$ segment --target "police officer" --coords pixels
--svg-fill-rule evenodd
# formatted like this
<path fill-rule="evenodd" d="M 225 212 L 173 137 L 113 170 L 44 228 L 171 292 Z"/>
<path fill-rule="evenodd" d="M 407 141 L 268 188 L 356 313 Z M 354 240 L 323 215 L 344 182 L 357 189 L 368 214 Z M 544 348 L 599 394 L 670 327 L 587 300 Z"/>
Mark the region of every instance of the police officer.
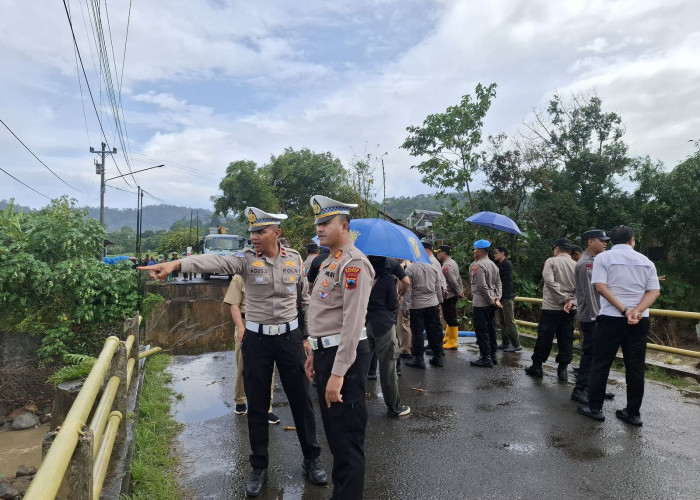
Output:
<path fill-rule="evenodd" d="M 495 310 L 502 307 L 499 299 L 502 293 L 502 286 L 497 266 L 488 257 L 488 250 L 491 245 L 489 241 L 481 239 L 475 242 L 473 252 L 474 261 L 469 265 L 469 270 L 473 307 L 473 321 L 477 342 L 480 352 L 480 359 L 470 361 L 471 366 L 484 367 L 491 367 L 497 363 L 496 351 L 497 343 L 494 321 Z"/>
<path fill-rule="evenodd" d="M 401 304 L 401 313 L 406 317 L 410 316 L 410 324 L 412 336 L 412 359 L 406 362 L 406 366 L 425 369 L 423 332 L 425 331 L 429 346 L 432 352 L 430 364 L 436 367 L 444 367 L 444 353 L 442 345 L 442 330 L 439 317 L 439 302 L 442 297 L 442 293 L 440 277 L 441 273 L 431 264 L 415 262 L 405 270 L 410 282 L 410 286 Z"/>
<path fill-rule="evenodd" d="M 457 349 L 458 345 L 457 341 L 458 337 L 457 303 L 458 299 L 464 297 L 463 287 L 458 264 L 451 257 L 451 246 L 447 245 L 440 245 L 437 257 L 442 265 L 441 271 L 444 275 L 447 285 L 447 289 L 442 306 L 443 315 L 447 324 L 445 336 L 446 340 L 443 344 L 443 349 Z"/>
<path fill-rule="evenodd" d="M 554 243 L 553 256 L 545 261 L 542 274 L 544 279 L 542 310 L 541 317 L 538 327 L 537 338 L 532 357 L 532 365 L 525 370 L 528 375 L 541 378 L 543 376 L 542 363 L 546 361 L 551 351 L 554 337 L 557 336 L 558 353 L 556 359 L 558 363 L 557 375 L 559 380 L 567 381 L 567 368 L 573 357 L 573 334 L 576 312 L 574 307 L 575 281 L 575 262 L 570 255 L 572 245 L 569 239 L 561 238 Z"/>
<path fill-rule="evenodd" d="M 230 257 L 208 254 L 189 257 L 178 261 L 141 268 L 151 271 L 151 276 L 161 279 L 174 269 L 180 269 L 186 273 L 196 272 L 230 274 L 239 274 L 244 277 L 247 300 L 245 331 L 242 343 L 244 388 L 248 399 L 248 425 L 251 450 L 249 460 L 253 470 L 246 486 L 246 495 L 258 496 L 267 480 L 268 454 L 268 413 L 273 370 L 275 364 L 288 399 L 304 457 L 303 468 L 305 475 L 314 485 L 327 484 L 327 475 L 319 463 L 320 447 L 316 440 L 315 418 L 306 378 L 301 367 L 305 360 L 305 343 L 298 315 L 298 308 L 308 308 L 308 285 L 303 276 L 302 258 L 298 252 L 279 243 L 281 221 L 288 217 L 283 214 L 271 214 L 254 207 L 247 207 L 244 213 L 248 216 L 250 236 L 255 250 L 247 249 Z"/>
<path fill-rule="evenodd" d="M 327 439 L 334 460 L 332 473 L 333 487 L 332 499 L 360 499 L 363 495 L 365 470 L 364 440 L 367 417 L 365 398 L 366 379 L 370 358 L 370 351 L 364 327 L 368 301 L 375 273 L 366 256 L 354 246 L 349 233 L 350 210 L 358 205 L 344 203 L 315 194 L 310 200 L 314 213 L 320 244 L 330 248 L 329 256 L 322 263 L 315 281 L 310 299 L 308 326 L 312 351 L 306 361 L 305 368 L 309 379 L 315 378 L 322 418 Z"/>

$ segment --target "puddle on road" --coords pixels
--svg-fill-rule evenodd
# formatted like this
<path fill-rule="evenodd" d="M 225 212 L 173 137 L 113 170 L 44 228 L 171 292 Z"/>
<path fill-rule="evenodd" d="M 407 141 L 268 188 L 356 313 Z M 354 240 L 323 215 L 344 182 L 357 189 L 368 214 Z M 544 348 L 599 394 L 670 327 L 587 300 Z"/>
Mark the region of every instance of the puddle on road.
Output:
<path fill-rule="evenodd" d="M 477 385 L 476 388 L 478 390 L 490 390 L 496 388 L 506 388 L 512 386 L 513 382 L 511 378 L 497 378 L 499 379 L 494 379 Z"/>
<path fill-rule="evenodd" d="M 434 435 L 446 432 L 450 429 L 457 414 L 454 410 L 454 407 L 449 405 L 431 405 L 433 406 L 418 407 L 413 409 L 410 417 L 413 421 L 417 420 L 428 425 L 421 427 L 417 427 L 409 429 L 411 433 Z"/>
<path fill-rule="evenodd" d="M 212 362 L 220 361 L 220 356 L 211 356 L 203 355 L 185 363 L 172 365 L 169 370 L 173 375 L 172 389 L 183 396 L 174 402 L 173 409 L 176 420 L 183 422 L 195 422 L 209 420 L 232 412 L 232 404 L 225 401 L 222 384 L 227 376 L 218 375 L 221 371 L 221 367 L 216 367 L 216 371 L 207 369 Z M 189 377 L 189 373 L 197 373 L 198 377 Z M 207 373 L 211 373 L 211 377 L 206 377 Z M 230 400 L 233 396 L 231 388 Z"/>
<path fill-rule="evenodd" d="M 44 436 L 50 429 L 50 424 L 43 424 L 36 428 L 19 431 L 0 431 L 0 476 L 5 476 L 14 477 L 17 470 L 20 465 L 31 466 L 38 467 L 41 461 L 41 443 Z"/>
<path fill-rule="evenodd" d="M 581 461 L 590 461 L 603 458 L 609 454 L 606 450 L 589 442 L 580 442 L 580 436 L 571 437 L 555 431 L 547 434 L 547 445 L 552 448 L 560 450 L 570 458 Z"/>
<path fill-rule="evenodd" d="M 528 455 L 534 453 L 535 449 L 534 445 L 527 443 L 505 443 L 498 446 L 505 450 L 513 452 L 519 454 Z"/>

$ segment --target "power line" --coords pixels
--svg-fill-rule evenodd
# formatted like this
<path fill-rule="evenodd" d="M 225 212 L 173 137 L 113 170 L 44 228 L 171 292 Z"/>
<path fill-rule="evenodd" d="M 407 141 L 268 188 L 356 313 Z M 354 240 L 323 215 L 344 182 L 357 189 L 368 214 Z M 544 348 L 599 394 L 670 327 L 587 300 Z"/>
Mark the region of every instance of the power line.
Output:
<path fill-rule="evenodd" d="M 19 141 L 30 154 L 55 176 L 62 182 L 71 188 L 78 192 L 83 194 L 87 194 L 87 193 L 76 188 L 62 178 L 37 156 L 10 128 L 1 118 L 0 123 Z"/>
<path fill-rule="evenodd" d="M 108 140 L 100 118 L 98 109 L 94 99 L 94 96 L 92 92 L 81 55 L 79 49 L 71 18 L 66 1 L 67 0 L 63 0 L 64 7 L 69 24 L 75 49 L 77 53 L 86 83 L 96 115 L 103 136 L 106 143 Z M 114 162 L 120 174 L 123 174 L 115 160 Z M 125 178 L 123 179 L 126 184 L 132 187 Z"/>
<path fill-rule="evenodd" d="M 0 170 L 24 186 L 38 194 L 50 200 L 51 198 L 48 196 L 38 191 L 11 174 L 2 168 L 0 166 Z"/>

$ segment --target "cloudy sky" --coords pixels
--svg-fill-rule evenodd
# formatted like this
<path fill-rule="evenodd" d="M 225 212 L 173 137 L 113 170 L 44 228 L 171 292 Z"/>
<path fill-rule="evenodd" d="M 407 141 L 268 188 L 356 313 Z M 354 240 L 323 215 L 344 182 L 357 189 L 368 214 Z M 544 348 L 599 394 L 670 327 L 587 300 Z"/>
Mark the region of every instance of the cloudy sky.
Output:
<path fill-rule="evenodd" d="M 47 197 L 37 194 L 0 171 L 0 200 L 14 197 L 19 204 L 41 207 L 50 199 L 66 194 L 82 205 L 99 206 L 99 184 L 89 147 L 100 148 L 103 127 L 109 145 L 119 150 L 107 164 L 107 178 L 162 163 L 165 167 L 108 182 L 105 205 L 120 208 L 135 207 L 136 183 L 150 194 L 145 204 L 169 203 L 207 209 L 229 162 L 246 158 L 262 164 L 288 147 L 330 151 L 347 165 L 355 154 L 385 154 L 388 197 L 430 192 L 410 166 L 414 161 L 399 147 L 406 137 L 405 126 L 420 124 L 427 114 L 443 111 L 480 83 L 498 83 L 497 95 L 486 121 L 486 133 L 516 133 L 533 110 L 543 108 L 551 94 L 594 90 L 603 100 L 605 110 L 621 114 L 632 153 L 661 160 L 669 169 L 693 151 L 690 139 L 700 139 L 700 3 L 686 0 L 574 1 L 363 0 L 339 1 L 133 0 L 127 37 L 128 0 L 101 2 L 100 13 L 92 10 L 93 1 L 65 0 L 90 88 L 79 64 L 64 3 L 54 2 L 3 2 L 0 23 L 0 118 L 63 182 L 46 169 L 0 123 L 0 168 Z M 121 136 L 130 153 L 126 159 L 115 122 L 106 79 L 100 75 L 100 54 L 107 54 L 115 99 L 121 102 Z M 105 43 L 101 48 L 97 17 Z"/>

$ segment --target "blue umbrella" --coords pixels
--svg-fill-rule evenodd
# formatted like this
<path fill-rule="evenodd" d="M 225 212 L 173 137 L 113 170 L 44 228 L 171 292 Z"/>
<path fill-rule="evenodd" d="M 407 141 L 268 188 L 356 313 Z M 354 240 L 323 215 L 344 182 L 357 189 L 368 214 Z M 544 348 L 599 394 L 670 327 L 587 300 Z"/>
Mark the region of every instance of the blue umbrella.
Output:
<path fill-rule="evenodd" d="M 372 219 L 352 219 L 350 223 L 350 234 L 356 247 L 367 255 L 372 255 L 404 259 L 417 262 L 430 263 L 428 256 L 417 236 L 410 230 L 382 219 L 376 218 Z"/>
<path fill-rule="evenodd" d="M 508 217 L 497 213 L 485 211 L 473 215 L 466 219 L 466 221 L 514 234 L 522 235 L 522 234 L 516 223 Z"/>

